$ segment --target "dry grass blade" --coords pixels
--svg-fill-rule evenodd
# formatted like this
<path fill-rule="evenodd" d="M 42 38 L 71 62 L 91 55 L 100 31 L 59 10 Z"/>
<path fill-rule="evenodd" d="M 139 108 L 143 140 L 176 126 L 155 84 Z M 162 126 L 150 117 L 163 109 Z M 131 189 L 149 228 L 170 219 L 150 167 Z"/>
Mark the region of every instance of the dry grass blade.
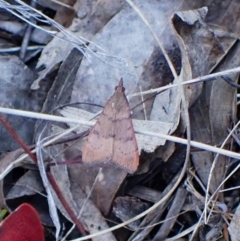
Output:
<path fill-rule="evenodd" d="M 38 166 L 39 170 L 47 195 L 47 199 L 48 201 L 50 214 L 53 221 L 54 225 L 56 229 L 56 233 L 55 234 L 56 240 L 58 240 L 60 234 L 61 228 L 56 206 L 54 200 L 53 193 L 52 195 L 52 190 L 50 189 L 51 185 L 48 179 L 46 172 L 45 166 L 42 155 L 42 142 L 40 139 L 39 142 L 37 144 L 36 152 L 38 160 Z M 40 137 L 41 139 L 41 136 Z"/>

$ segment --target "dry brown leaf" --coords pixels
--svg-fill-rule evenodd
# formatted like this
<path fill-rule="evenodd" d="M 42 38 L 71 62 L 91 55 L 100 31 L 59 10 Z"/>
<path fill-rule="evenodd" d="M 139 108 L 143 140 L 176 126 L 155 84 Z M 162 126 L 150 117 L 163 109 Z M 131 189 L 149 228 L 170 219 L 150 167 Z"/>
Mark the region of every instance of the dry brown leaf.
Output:
<path fill-rule="evenodd" d="M 126 94 L 140 91 L 140 87 L 144 90 L 169 83 L 172 79 L 169 69 L 162 55 L 156 48 L 157 44 L 150 31 L 143 22 L 134 10 L 127 8 L 118 13 L 93 39 L 94 44 L 89 46 L 93 51 L 84 58 L 77 76 L 72 97 L 72 101 L 84 101 L 97 104 L 104 105 L 106 101 L 110 96 L 111 91 L 117 84 L 118 79 L 123 78 L 125 82 Z M 163 6 L 157 1 L 142 1 L 136 1 L 137 8 L 138 6 L 159 38 L 164 35 L 164 41 L 167 49 L 172 48 L 173 39 L 173 35 L 168 27 L 170 23 L 169 21 L 171 15 L 177 7 L 174 1 Z M 133 118 L 144 119 L 143 113 L 141 108 L 141 112 L 133 110 Z M 149 68 L 152 68 L 154 73 L 150 73 L 146 76 L 142 76 L 145 70 Z M 86 105 L 82 108 L 95 112 L 99 109 L 92 107 L 86 107 Z M 135 103 L 140 101 L 130 100 L 130 106 L 134 107 Z M 151 103 L 149 108 L 145 111 L 150 113 L 151 109 Z M 149 75 L 156 76 L 151 79 Z M 101 49 L 96 48 L 96 43 Z M 154 55 L 154 51 L 159 54 Z M 155 74 L 159 71 L 159 75 Z"/>
<path fill-rule="evenodd" d="M 0 68 L 1 72 L 0 81 L 1 88 L 0 97 L 0 106 L 4 107 L 20 109 L 24 110 L 39 111 L 42 102 L 37 99 L 32 100 L 33 95 L 30 91 L 30 86 L 32 82 L 36 75 L 26 66 L 23 63 L 19 58 L 12 56 L 0 56 Z M 34 128 L 35 120 L 29 118 L 19 117 L 11 115 L 4 115 L 7 121 L 22 139 L 26 144 L 32 144 L 33 132 Z M 0 126 L 0 140 L 1 144 L 0 147 L 0 151 L 8 151 L 17 149 L 19 146 L 2 124 Z"/>
<path fill-rule="evenodd" d="M 86 43 L 91 40 L 94 35 L 119 11 L 120 11 L 123 6 L 124 1 L 120 1 L 116 0 L 112 1 L 107 0 L 101 1 L 90 1 L 92 2 L 86 0 L 82 1 L 77 1 L 74 7 L 76 10 L 77 17 L 73 20 L 72 24 L 68 29 L 70 32 L 67 39 L 61 32 L 56 35 L 53 39 L 43 50 L 38 62 L 37 67 L 38 68 L 45 66 L 45 69 L 39 73 L 39 78 L 37 78 L 32 86 L 33 89 L 38 89 L 40 85 L 41 80 L 60 65 L 61 62 L 65 60 L 70 53 L 74 47 L 79 46 Z M 69 35 L 73 33 L 78 40 L 74 39 Z M 70 42 L 73 40 L 74 44 Z"/>
<path fill-rule="evenodd" d="M 15 183 L 13 187 L 7 194 L 5 198 L 6 198 L 6 200 L 17 198 L 24 196 L 38 194 L 43 192 L 44 190 L 41 179 L 38 172 L 33 170 L 29 170 Z"/>
<path fill-rule="evenodd" d="M 79 192 L 75 192 L 75 190 L 78 190 L 79 186 L 75 183 L 73 183 L 71 188 L 72 188 L 73 197 L 77 204 L 78 210 L 81 210 L 82 206 L 83 207 L 82 218 L 84 220 L 90 234 L 96 233 L 100 230 L 104 230 L 108 228 L 109 228 L 107 223 L 106 222 L 106 221 L 102 215 L 92 202 L 93 201 L 89 200 L 85 203 L 85 198 L 81 199 L 83 193 Z M 94 241 L 107 241 L 105 240 L 113 241 L 117 241 L 112 233 L 112 232 L 105 233 L 107 234 L 97 236 L 91 239 Z M 85 206 L 82 205 L 85 204 Z"/>
<path fill-rule="evenodd" d="M 83 165 L 79 165 L 75 166 L 69 167 L 69 171 L 71 179 L 74 183 L 77 183 L 82 190 L 88 195 L 90 195 L 91 199 L 95 205 L 105 216 L 108 215 L 110 209 L 114 198 L 117 192 L 125 179 L 127 175 L 127 171 L 114 167 L 116 166 L 108 166 L 104 167 L 98 176 L 99 171 L 99 167 L 87 167 Z"/>
<path fill-rule="evenodd" d="M 125 196 L 123 197 L 117 197 L 114 201 L 113 212 L 120 220 L 124 222 L 130 219 L 143 212 L 150 207 L 149 203 L 144 202 L 139 199 L 134 197 Z M 133 230 L 137 230 L 139 225 L 141 221 L 140 220 L 136 220 L 136 221 L 129 224 L 128 227 Z"/>
<path fill-rule="evenodd" d="M 181 50 L 182 56 L 183 69 L 185 80 L 195 78 L 209 73 L 216 63 L 216 59 L 221 58 L 224 53 L 224 51 L 219 41 L 215 36 L 212 30 L 205 24 L 204 19 L 207 13 L 207 9 L 205 6 L 204 8 L 175 13 L 172 20 L 178 38 L 178 42 Z M 202 83 L 196 83 L 185 87 L 185 92 L 187 100 L 190 106 L 191 106 L 202 92 Z"/>
<path fill-rule="evenodd" d="M 86 170 L 82 171 L 82 165 L 78 164 L 71 164 L 73 165 L 65 166 L 63 165 L 51 167 L 51 172 L 58 186 L 64 197 L 75 214 L 83 224 L 85 224 L 86 228 L 91 234 L 96 232 L 100 230 L 107 229 L 108 226 L 105 220 L 99 210 L 89 198 L 88 199 L 86 194 L 90 191 L 94 182 L 94 177 L 92 171 L 90 176 Z M 71 221 L 71 219 L 66 212 L 64 208 L 53 191 L 54 195 L 56 204 L 59 209 L 65 217 Z M 106 233 L 106 234 L 92 239 L 95 240 L 109 240 L 116 241 L 112 233 Z M 89 176 L 93 178 L 93 182 L 88 187 L 88 180 Z M 100 190 L 99 197 L 104 197 L 104 192 L 103 194 Z M 107 205 L 106 200 L 100 204 Z M 98 189 L 98 184 L 96 183 L 94 187 Z M 88 189 L 83 193 L 82 188 Z"/>
<path fill-rule="evenodd" d="M 179 44 L 182 50 L 183 62 L 183 69 L 188 74 L 187 79 L 189 79 L 208 74 L 216 65 L 225 53 L 222 45 L 214 33 L 203 20 L 206 15 L 206 8 L 193 11 L 188 11 L 175 14 L 173 18 L 173 23 L 179 38 Z M 198 99 L 195 105 L 190 109 L 191 125 L 192 136 L 194 140 L 216 144 L 221 142 L 211 142 L 213 137 L 211 131 L 214 131 L 211 127 L 211 123 L 209 118 L 215 118 L 217 113 L 213 114 L 209 111 L 209 107 L 210 103 L 207 103 L 210 97 L 209 96 L 212 83 L 205 83 L 206 87 L 202 90 L 203 83 L 198 84 L 190 85 L 185 88 L 185 89 L 190 107 Z M 209 176 L 208 176 L 213 158 L 212 154 L 208 152 L 193 152 L 192 157 L 195 167 L 203 182 L 206 184 Z M 223 177 L 223 165 L 219 163 L 217 170 L 216 168 L 217 178 L 213 182 L 210 190 L 214 191 Z M 226 89 L 233 88 L 228 86 L 225 82 L 222 91 L 226 90 L 225 96 L 231 95 L 230 102 L 232 103 L 233 94 Z M 221 118 L 221 131 L 225 132 L 222 124 L 227 122 Z M 215 101 L 217 96 L 215 90 L 214 95 L 214 102 L 218 105 L 220 100 Z M 219 89 L 219 81 L 214 81 L 213 85 L 217 84 Z M 233 107 L 226 103 L 231 109 Z M 213 110 L 218 111 L 218 107 Z M 224 127 L 226 131 L 228 125 Z M 223 94 L 218 96 L 222 98 Z M 221 137 L 225 139 L 226 135 Z M 197 44 L 201 41 L 201 45 Z M 201 93 L 200 99 L 198 98 Z M 229 117 L 225 117 L 228 119 L 229 122 Z"/>

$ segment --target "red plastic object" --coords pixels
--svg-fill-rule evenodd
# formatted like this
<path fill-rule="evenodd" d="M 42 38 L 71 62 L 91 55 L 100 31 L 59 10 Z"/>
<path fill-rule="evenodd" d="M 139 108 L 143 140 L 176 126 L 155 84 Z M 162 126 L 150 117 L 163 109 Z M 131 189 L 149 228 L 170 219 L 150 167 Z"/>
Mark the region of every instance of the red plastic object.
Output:
<path fill-rule="evenodd" d="M 27 204 L 22 204 L 21 206 L 8 216 L 5 220 L 0 223 L 0 241 L 44 241 L 44 234 L 42 225 L 38 214 L 34 208 L 31 205 Z"/>

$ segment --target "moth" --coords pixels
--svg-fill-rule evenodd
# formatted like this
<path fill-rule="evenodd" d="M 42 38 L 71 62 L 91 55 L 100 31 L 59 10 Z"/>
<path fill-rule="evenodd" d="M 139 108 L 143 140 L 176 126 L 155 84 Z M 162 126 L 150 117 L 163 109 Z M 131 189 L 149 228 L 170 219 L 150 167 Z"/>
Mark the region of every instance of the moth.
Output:
<path fill-rule="evenodd" d="M 94 164 L 98 164 L 110 162 L 119 167 L 125 170 L 129 173 L 133 173 L 137 170 L 139 163 L 139 157 L 137 141 L 135 135 L 131 117 L 130 116 L 130 109 L 128 101 L 124 92 L 125 90 L 123 86 L 123 80 L 121 79 L 118 86 L 116 87 L 115 92 L 110 98 L 107 102 L 95 125 L 91 130 L 89 135 L 83 147 L 83 153 L 82 157 L 83 163 L 94 165 Z"/>

